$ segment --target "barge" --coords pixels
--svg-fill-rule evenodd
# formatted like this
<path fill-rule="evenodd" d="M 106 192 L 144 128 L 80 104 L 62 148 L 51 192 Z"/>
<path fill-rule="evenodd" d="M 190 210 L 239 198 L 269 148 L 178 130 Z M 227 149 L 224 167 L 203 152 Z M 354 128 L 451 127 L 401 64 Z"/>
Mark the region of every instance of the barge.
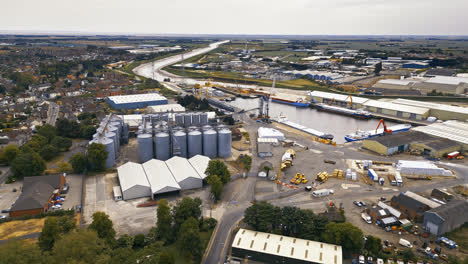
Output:
<path fill-rule="evenodd" d="M 351 109 L 335 106 L 334 106 L 321 103 L 314 105 L 317 110 L 340 114 L 350 116 L 361 119 L 368 119 L 372 117 L 372 113 L 359 109 L 357 110 Z"/>
<path fill-rule="evenodd" d="M 323 139 L 327 139 L 331 140 L 335 137 L 331 134 L 323 133 L 323 132 L 310 128 L 304 126 L 290 121 L 288 121 L 286 117 L 282 116 L 275 120 L 279 123 L 293 128 L 304 132 Z"/>

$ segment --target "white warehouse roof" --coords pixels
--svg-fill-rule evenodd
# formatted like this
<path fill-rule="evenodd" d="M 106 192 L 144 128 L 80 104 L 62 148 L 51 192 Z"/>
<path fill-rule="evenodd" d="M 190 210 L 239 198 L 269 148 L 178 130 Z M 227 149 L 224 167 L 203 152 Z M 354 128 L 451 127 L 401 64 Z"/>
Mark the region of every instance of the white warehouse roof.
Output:
<path fill-rule="evenodd" d="M 275 129 L 271 128 L 264 127 L 260 127 L 259 129 L 258 127 L 258 137 L 261 138 L 274 138 L 281 141 L 286 139 L 283 133 Z"/>
<path fill-rule="evenodd" d="M 444 84 L 453 85 L 458 85 L 461 83 L 468 83 L 468 78 L 461 77 L 443 76 L 436 76 L 432 78 L 431 78 L 425 82 L 430 83 Z"/>
<path fill-rule="evenodd" d="M 267 233 L 254 231 L 245 229 L 240 229 L 233 240 L 232 247 L 250 251 L 253 251 L 271 255 L 315 263 L 326 264 L 342 264 L 342 250 L 341 246 L 313 241 Z"/>
<path fill-rule="evenodd" d="M 431 124 L 427 126 L 421 126 L 413 128 L 413 130 L 417 131 L 434 136 L 450 139 L 450 140 L 465 144 L 468 144 L 468 123 L 457 121 L 451 120 L 441 123 L 437 123 Z"/>
<path fill-rule="evenodd" d="M 181 188 L 177 182 L 174 178 L 171 172 L 164 161 L 152 159 L 142 164 L 147 178 L 151 187 L 151 192 L 154 194 L 164 193 L 174 191 L 180 190 Z"/>
<path fill-rule="evenodd" d="M 184 107 L 179 104 L 168 104 L 164 105 L 160 105 L 150 106 L 147 107 L 150 112 L 153 113 L 157 113 L 176 112 L 185 112 L 185 107 Z"/>
<path fill-rule="evenodd" d="M 121 186 L 122 190 L 124 191 L 136 185 L 150 187 L 149 183 L 146 177 L 145 171 L 143 169 L 141 165 L 133 162 L 128 162 L 123 165 L 119 167 L 118 166 L 118 171 L 119 179 Z"/>
<path fill-rule="evenodd" d="M 403 194 L 414 199 L 430 207 L 431 208 L 436 208 L 442 205 L 438 203 L 428 199 L 424 197 L 410 191 L 407 191 Z"/>
<path fill-rule="evenodd" d="M 345 101 L 345 100 L 348 96 L 348 95 L 332 93 L 325 92 L 319 91 L 313 91 L 308 94 L 312 97 L 319 97 L 327 99 L 334 99 L 338 101 Z M 352 96 L 352 99 L 353 103 L 363 104 L 364 103 L 370 100 L 362 97 Z"/>
<path fill-rule="evenodd" d="M 145 94 L 137 94 L 129 95 L 111 96 L 107 98 L 112 101 L 116 104 L 132 103 L 137 102 L 146 102 L 150 101 L 167 100 L 166 97 L 163 96 L 157 93 L 149 93 Z"/>
<path fill-rule="evenodd" d="M 186 158 L 175 156 L 166 161 L 167 166 L 172 173 L 176 181 L 178 182 L 182 189 L 190 189 L 202 187 L 202 177 L 198 173 L 192 166 Z"/>
<path fill-rule="evenodd" d="M 380 80 L 376 83 L 380 84 L 384 84 L 399 85 L 405 86 L 411 84 L 411 83 L 420 82 L 420 81 L 413 80 L 409 80 L 391 79 L 382 79 L 384 80 Z"/>
<path fill-rule="evenodd" d="M 428 108 L 418 107 L 406 105 L 394 104 L 394 103 L 377 100 L 369 100 L 363 104 L 365 105 L 363 106 L 372 107 L 386 109 L 390 110 L 403 112 L 408 113 L 423 115 L 429 111 L 429 109 Z"/>
<path fill-rule="evenodd" d="M 202 179 L 204 179 L 208 176 L 205 173 L 206 170 L 208 166 L 210 159 L 209 157 L 201 155 L 196 155 L 188 160 L 189 162 L 192 166 L 197 172 Z"/>
<path fill-rule="evenodd" d="M 448 111 L 457 113 L 468 114 L 468 108 L 464 107 L 452 106 L 453 105 L 442 104 L 427 102 L 404 99 L 398 98 L 400 99 L 393 100 L 392 103 L 403 105 L 407 105 L 411 106 L 422 107 L 433 109 Z"/>

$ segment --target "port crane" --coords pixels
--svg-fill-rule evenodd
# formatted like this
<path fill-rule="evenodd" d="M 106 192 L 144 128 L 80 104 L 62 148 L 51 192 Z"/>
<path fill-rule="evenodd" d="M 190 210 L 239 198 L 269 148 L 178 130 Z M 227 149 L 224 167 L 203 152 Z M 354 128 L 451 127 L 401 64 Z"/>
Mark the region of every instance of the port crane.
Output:
<path fill-rule="evenodd" d="M 348 95 L 345 99 L 344 101 L 345 103 L 348 98 L 350 99 L 349 108 L 352 108 L 352 102 L 353 104 L 352 97 L 351 95 Z"/>
<path fill-rule="evenodd" d="M 384 133 L 385 134 L 391 134 L 392 132 L 392 130 L 391 129 L 387 129 L 387 127 L 384 121 L 384 119 L 381 119 L 378 124 L 377 128 L 376 128 L 375 132 L 377 135 L 378 127 L 379 129 L 380 125 L 383 125 Z"/>

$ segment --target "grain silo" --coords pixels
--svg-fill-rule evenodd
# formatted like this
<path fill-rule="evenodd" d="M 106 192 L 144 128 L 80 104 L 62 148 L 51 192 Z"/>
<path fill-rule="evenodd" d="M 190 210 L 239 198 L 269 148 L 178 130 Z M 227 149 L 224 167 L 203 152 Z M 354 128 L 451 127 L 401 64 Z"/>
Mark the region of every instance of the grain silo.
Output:
<path fill-rule="evenodd" d="M 200 124 L 200 113 L 196 112 L 198 113 L 193 113 L 192 116 L 192 125 L 197 126 L 201 125 Z"/>
<path fill-rule="evenodd" d="M 203 125 L 202 127 L 202 131 L 205 131 L 213 129 L 212 128 L 212 126 L 208 125 Z"/>
<path fill-rule="evenodd" d="M 104 137 L 108 138 L 113 141 L 114 145 L 114 150 L 115 152 L 114 151 L 115 158 L 117 157 L 118 147 L 119 149 L 117 138 L 117 134 L 114 132 L 110 132 L 108 131 L 104 133 Z"/>
<path fill-rule="evenodd" d="M 224 128 L 218 131 L 218 156 L 222 158 L 227 158 L 231 156 L 231 132 L 228 128 Z"/>
<path fill-rule="evenodd" d="M 89 145 L 93 144 L 91 143 L 103 144 L 105 147 L 108 154 L 105 164 L 106 168 L 110 168 L 114 166 L 115 162 L 115 155 L 114 144 L 113 140 L 110 139 L 105 137 L 97 137 L 97 138 L 89 142 Z"/>
<path fill-rule="evenodd" d="M 178 156 L 186 158 L 187 156 L 187 136 L 185 132 L 183 131 L 174 131 L 172 135 L 172 146 L 173 156 Z"/>
<path fill-rule="evenodd" d="M 166 121 L 170 120 L 169 119 L 169 114 L 167 113 L 165 113 L 161 115 L 161 120 Z"/>
<path fill-rule="evenodd" d="M 184 116 L 184 123 L 185 127 L 187 127 L 191 126 L 192 122 L 192 115 L 190 113 L 186 113 Z"/>
<path fill-rule="evenodd" d="M 184 115 L 182 114 L 175 114 L 175 123 L 180 126 L 182 126 L 184 122 Z"/>
<path fill-rule="evenodd" d="M 163 131 L 157 132 L 154 138 L 154 142 L 156 150 L 156 159 L 165 161 L 171 157 L 170 152 L 171 154 L 170 147 L 170 137 L 168 133 Z"/>
<path fill-rule="evenodd" d="M 138 135 L 137 139 L 138 145 L 138 153 L 139 163 L 143 163 L 153 158 L 153 144 L 152 135 L 150 134 L 145 134 L 147 133 Z"/>
<path fill-rule="evenodd" d="M 200 124 L 203 125 L 207 125 L 208 123 L 208 114 L 204 112 L 205 113 L 201 113 L 200 116 Z"/>
<path fill-rule="evenodd" d="M 188 158 L 190 158 L 196 155 L 201 154 L 202 154 L 202 135 L 200 131 L 196 130 L 193 130 L 188 133 Z"/>
<path fill-rule="evenodd" d="M 115 122 L 111 123 L 107 126 L 107 131 L 110 132 L 115 133 L 116 135 L 115 139 L 116 141 L 116 151 L 118 152 L 120 148 L 120 134 L 121 132 L 119 130 L 119 123 L 115 124 L 113 123 Z"/>
<path fill-rule="evenodd" d="M 211 158 L 215 158 L 217 155 L 217 133 L 216 131 L 212 129 L 207 129 L 209 130 L 203 131 L 203 155 L 208 157 Z"/>

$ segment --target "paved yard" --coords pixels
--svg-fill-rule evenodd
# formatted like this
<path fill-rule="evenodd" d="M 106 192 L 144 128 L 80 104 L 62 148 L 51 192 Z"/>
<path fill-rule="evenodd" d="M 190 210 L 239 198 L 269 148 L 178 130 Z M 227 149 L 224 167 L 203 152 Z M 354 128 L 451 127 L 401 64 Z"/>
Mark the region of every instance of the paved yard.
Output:
<path fill-rule="evenodd" d="M 71 209 L 75 208 L 76 205 L 80 205 L 81 203 L 82 180 L 82 175 L 72 174 L 66 176 L 66 181 L 69 185 L 69 190 L 67 194 L 63 194 L 67 197 L 63 204 L 63 209 Z"/>
<path fill-rule="evenodd" d="M 2 184 L 0 187 L 0 210 L 6 210 L 11 208 L 12 204 L 14 204 L 16 200 L 17 200 L 21 193 L 22 181 L 18 182 L 17 182 L 10 184 Z M 13 192 L 13 188 L 14 189 L 18 190 L 15 192 Z M 4 214 L 0 214 L 8 216 L 8 213 Z"/>

